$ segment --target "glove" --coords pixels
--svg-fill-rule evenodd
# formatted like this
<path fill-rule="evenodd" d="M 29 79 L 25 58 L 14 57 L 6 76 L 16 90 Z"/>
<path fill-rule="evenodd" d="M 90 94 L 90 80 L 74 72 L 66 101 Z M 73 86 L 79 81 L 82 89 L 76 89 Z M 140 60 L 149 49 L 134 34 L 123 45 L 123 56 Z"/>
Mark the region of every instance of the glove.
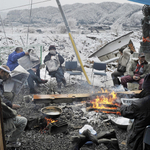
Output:
<path fill-rule="evenodd" d="M 52 60 L 56 59 L 55 56 L 51 56 L 51 60 Z"/>

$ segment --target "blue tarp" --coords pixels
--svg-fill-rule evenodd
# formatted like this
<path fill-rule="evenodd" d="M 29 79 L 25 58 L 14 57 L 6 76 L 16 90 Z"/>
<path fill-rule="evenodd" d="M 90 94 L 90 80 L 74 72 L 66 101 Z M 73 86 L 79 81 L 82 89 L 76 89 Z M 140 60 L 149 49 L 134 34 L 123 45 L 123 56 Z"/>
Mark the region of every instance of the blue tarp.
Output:
<path fill-rule="evenodd" d="M 129 0 L 127 1 L 131 1 L 144 4 L 149 5 L 150 5 L 150 0 Z"/>

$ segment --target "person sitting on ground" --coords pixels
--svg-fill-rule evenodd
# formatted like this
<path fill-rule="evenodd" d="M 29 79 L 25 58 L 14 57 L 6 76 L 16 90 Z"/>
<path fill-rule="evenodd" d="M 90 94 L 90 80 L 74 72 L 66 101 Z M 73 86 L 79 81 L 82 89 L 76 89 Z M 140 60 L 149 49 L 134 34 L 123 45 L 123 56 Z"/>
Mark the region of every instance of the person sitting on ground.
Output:
<path fill-rule="evenodd" d="M 18 139 L 21 135 L 21 134 L 24 130 L 27 124 L 27 119 L 25 117 L 17 116 L 17 112 L 16 111 L 12 109 L 4 103 L 1 101 L 2 108 L 2 112 L 4 127 L 4 131 L 6 135 L 11 132 L 11 134 L 7 141 L 6 146 L 7 147 L 14 147 L 12 148 L 20 147 L 21 145 L 21 143 L 17 141 Z M 3 67 L 1 67 L 0 75 L 0 79 L 5 80 L 8 78 L 9 78 L 9 74 L 10 72 L 8 67 L 7 66 L 3 66 Z M 0 98 L 2 101 L 3 97 L 2 93 L 0 93 L 0 94 Z M 2 68 L 4 67 L 4 69 Z"/>
<path fill-rule="evenodd" d="M 64 72 L 61 65 L 63 64 L 64 60 L 64 58 L 56 51 L 56 47 L 53 45 L 52 44 L 49 48 L 49 52 L 45 57 L 44 62 L 46 65 L 46 69 L 49 73 L 50 76 L 55 77 L 56 77 L 57 84 L 58 88 L 58 93 L 61 93 L 61 81 L 64 85 L 65 87 L 66 85 L 66 81 L 64 76 Z"/>
<path fill-rule="evenodd" d="M 140 53 L 139 55 L 139 59 L 135 61 L 132 61 L 131 66 L 130 66 L 128 75 L 122 77 L 121 79 L 121 83 L 125 89 L 125 90 L 129 90 L 127 88 L 127 83 L 130 82 L 130 83 L 134 82 L 138 82 L 139 86 L 138 90 L 139 89 L 140 90 L 142 89 L 142 85 L 144 80 L 144 78 L 149 72 L 149 68 L 148 63 L 145 59 L 145 55 L 144 53 Z"/>
<path fill-rule="evenodd" d="M 15 96 L 16 95 L 12 92 L 5 92 L 3 86 L 3 81 L 6 81 L 7 79 L 6 80 L 2 80 L 0 83 L 0 93 L 4 95 L 3 100 L 4 103 L 8 106 L 14 109 L 16 109 L 20 108 L 20 105 L 16 104 L 12 104 L 13 100 Z M 8 67 L 9 66 L 3 65 L 1 66 L 0 67 L 0 72 L 3 72 L 3 69 L 10 70 Z"/>
<path fill-rule="evenodd" d="M 123 76 L 126 71 L 126 67 L 130 59 L 130 57 L 131 51 L 128 47 L 124 49 L 124 47 L 123 47 L 119 49 L 120 55 L 121 55 L 118 60 L 118 66 L 116 71 L 115 71 L 111 74 L 113 81 L 114 86 L 120 85 L 120 82 L 118 78 L 119 77 Z"/>
<path fill-rule="evenodd" d="M 18 59 L 24 56 L 24 55 L 28 55 L 29 54 L 28 52 L 24 52 L 22 47 L 17 47 L 14 52 L 10 54 L 7 61 L 7 65 L 10 69 L 10 71 L 14 70 L 19 64 L 18 63 Z M 28 83 L 30 90 L 30 94 L 34 94 L 39 93 L 35 90 L 34 85 L 34 81 L 39 84 L 43 83 L 47 83 L 49 81 L 47 80 L 43 80 L 40 78 L 35 74 L 36 70 L 36 68 L 32 68 L 32 69 L 27 70 L 30 74 L 27 80 L 28 82 Z"/>
<path fill-rule="evenodd" d="M 134 121 L 132 125 L 132 127 L 129 131 L 127 142 L 128 149 L 133 150 L 143 150 L 143 139 L 144 133 L 146 126 L 150 125 L 150 110 L 149 112 L 150 104 L 150 94 L 149 90 L 150 86 L 150 74 L 149 74 L 144 78 L 143 89 L 140 95 L 141 99 L 140 97 L 138 100 L 133 101 L 131 105 L 130 106 L 122 105 L 120 109 L 121 113 L 122 116 L 130 119 L 134 119 Z M 149 150 L 150 148 L 150 146 L 146 145 L 146 149 L 144 150 Z"/>

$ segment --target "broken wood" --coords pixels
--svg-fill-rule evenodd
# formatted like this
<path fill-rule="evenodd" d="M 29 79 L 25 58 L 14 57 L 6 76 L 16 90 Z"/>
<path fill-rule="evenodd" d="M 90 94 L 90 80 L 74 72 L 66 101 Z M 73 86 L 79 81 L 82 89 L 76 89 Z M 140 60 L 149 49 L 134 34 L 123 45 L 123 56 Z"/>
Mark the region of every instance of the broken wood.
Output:
<path fill-rule="evenodd" d="M 110 96 L 110 92 L 102 92 L 104 93 L 100 93 L 88 94 L 89 93 L 83 94 L 63 94 L 47 95 L 34 95 L 33 98 L 33 102 L 36 103 L 72 103 L 74 101 L 86 101 L 95 99 L 98 96 L 105 95 Z M 130 91 L 116 92 L 116 94 L 138 94 L 142 91 L 141 90 L 137 90 L 135 91 Z"/>
<path fill-rule="evenodd" d="M 70 103 L 74 101 L 80 101 L 89 100 L 90 94 L 58 94 L 54 95 L 34 95 L 33 97 L 33 101 L 36 103 Z"/>
<path fill-rule="evenodd" d="M 133 91 L 127 91 L 117 92 L 117 94 L 138 94 L 143 90 L 137 90 Z"/>
<path fill-rule="evenodd" d="M 108 108 L 104 109 L 101 109 L 89 107 L 88 108 L 87 106 L 86 111 L 94 111 L 107 112 L 112 112 L 117 113 L 115 112 L 120 112 L 120 109 L 106 109 Z"/>
<path fill-rule="evenodd" d="M 114 104 L 104 104 L 100 103 L 99 106 L 99 107 L 103 105 L 105 107 L 113 108 L 117 108 L 118 106 Z M 89 102 L 87 104 L 86 102 L 86 107 L 91 107 L 89 106 L 93 107 L 93 104 Z"/>

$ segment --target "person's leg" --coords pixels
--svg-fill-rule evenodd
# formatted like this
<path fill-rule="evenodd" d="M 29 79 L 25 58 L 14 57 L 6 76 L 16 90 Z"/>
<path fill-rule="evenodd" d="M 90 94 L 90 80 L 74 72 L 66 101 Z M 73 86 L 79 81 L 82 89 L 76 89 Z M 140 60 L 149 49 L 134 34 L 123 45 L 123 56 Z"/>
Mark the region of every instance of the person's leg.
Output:
<path fill-rule="evenodd" d="M 142 90 L 142 85 L 144 81 L 144 78 L 143 78 L 138 81 L 139 85 L 139 88 L 137 89 Z"/>
<path fill-rule="evenodd" d="M 9 139 L 9 141 L 10 143 L 18 141 L 17 140 L 17 138 L 19 138 L 21 134 L 24 130 L 26 126 L 27 122 L 27 119 L 25 117 L 15 116 L 17 117 L 13 118 L 14 123 L 16 127 L 16 129 L 12 134 Z"/>
<path fill-rule="evenodd" d="M 40 79 L 40 64 L 36 66 L 36 74 Z"/>
<path fill-rule="evenodd" d="M 122 76 L 124 74 L 121 72 L 115 71 L 111 74 L 114 85 L 115 86 L 116 85 L 120 85 L 120 81 L 119 81 L 118 77 Z"/>
<path fill-rule="evenodd" d="M 132 80 L 134 79 L 129 75 L 128 75 L 126 76 L 121 77 L 121 83 L 125 89 L 126 87 L 127 89 L 127 84 L 128 82 L 132 82 L 136 80 Z"/>

